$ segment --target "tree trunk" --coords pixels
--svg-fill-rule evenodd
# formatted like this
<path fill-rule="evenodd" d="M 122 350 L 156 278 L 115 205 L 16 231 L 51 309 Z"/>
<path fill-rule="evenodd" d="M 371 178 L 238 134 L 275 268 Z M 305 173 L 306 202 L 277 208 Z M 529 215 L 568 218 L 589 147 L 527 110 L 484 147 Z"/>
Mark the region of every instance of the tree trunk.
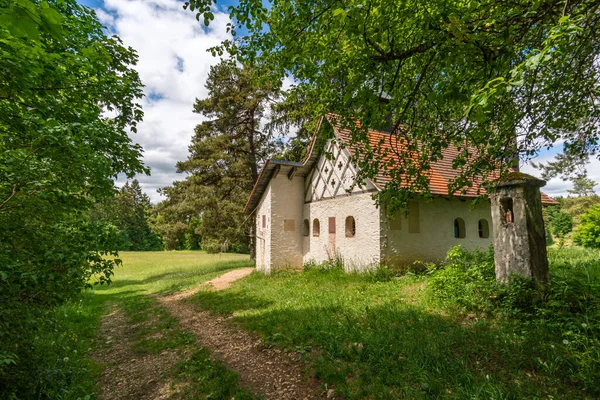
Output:
<path fill-rule="evenodd" d="M 254 135 L 256 131 L 255 123 L 255 111 L 254 108 L 251 112 L 251 121 L 247 136 L 249 145 L 249 153 L 248 160 L 251 171 L 253 185 L 255 184 L 258 178 L 258 169 L 256 153 L 256 149 L 254 141 Z"/>

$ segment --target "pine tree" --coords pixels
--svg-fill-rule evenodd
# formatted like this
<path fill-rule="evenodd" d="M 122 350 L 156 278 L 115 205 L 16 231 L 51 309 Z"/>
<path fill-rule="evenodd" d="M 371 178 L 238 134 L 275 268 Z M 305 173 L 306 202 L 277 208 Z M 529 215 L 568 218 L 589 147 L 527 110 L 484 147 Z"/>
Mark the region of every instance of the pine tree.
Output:
<path fill-rule="evenodd" d="M 162 219 L 165 224 L 189 223 L 192 217 L 200 216 L 201 222 L 196 229 L 202 235 L 202 249 L 214 252 L 226 250 L 235 251 L 245 251 L 249 249 L 250 223 L 243 213 L 243 207 L 258 177 L 259 169 L 264 162 L 282 147 L 281 140 L 276 139 L 274 132 L 261 124 L 271 103 L 278 99 L 280 92 L 277 84 L 257 80 L 252 68 L 242 68 L 233 61 L 226 60 L 211 68 L 206 84 L 208 97 L 196 101 L 194 111 L 207 119 L 196 127 L 187 160 L 177 163 L 177 172 L 190 174 L 184 181 L 175 182 L 173 187 L 163 188 L 161 192 L 167 196 L 167 200 L 159 205 L 157 219 L 161 224 L 161 214 L 171 216 L 170 220 Z M 172 208 L 182 208 L 184 212 L 176 211 Z"/>
<path fill-rule="evenodd" d="M 584 176 L 580 176 L 572 179 L 573 185 L 573 189 L 567 191 L 571 194 L 574 194 L 578 196 L 591 196 L 595 195 L 594 187 L 598 185 L 596 182 Z"/>
<path fill-rule="evenodd" d="M 127 181 L 115 197 L 98 205 L 92 212 L 92 219 L 108 222 L 112 224 L 117 228 L 119 236 L 118 246 L 120 250 L 140 251 L 157 250 L 161 250 L 163 246 L 160 237 L 150 228 L 149 219 L 153 206 L 147 194 L 143 192 L 138 180 L 134 179 L 131 184 Z"/>

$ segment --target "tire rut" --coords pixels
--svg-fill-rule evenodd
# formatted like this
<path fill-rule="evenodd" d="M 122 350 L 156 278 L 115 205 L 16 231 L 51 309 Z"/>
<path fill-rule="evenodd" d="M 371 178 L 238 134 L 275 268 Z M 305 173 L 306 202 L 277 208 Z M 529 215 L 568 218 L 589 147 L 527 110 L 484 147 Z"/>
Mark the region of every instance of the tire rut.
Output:
<path fill-rule="evenodd" d="M 267 399 L 280 400 L 321 399 L 334 398 L 333 390 L 325 391 L 321 389 L 318 381 L 307 374 L 307 368 L 298 355 L 267 346 L 261 339 L 250 333 L 233 327 L 224 317 L 212 315 L 204 310 L 199 310 L 187 301 L 198 289 L 163 297 L 156 296 L 157 300 L 174 316 L 179 320 L 183 328 L 195 334 L 199 345 L 210 350 L 213 356 L 239 375 L 242 385 Z"/>

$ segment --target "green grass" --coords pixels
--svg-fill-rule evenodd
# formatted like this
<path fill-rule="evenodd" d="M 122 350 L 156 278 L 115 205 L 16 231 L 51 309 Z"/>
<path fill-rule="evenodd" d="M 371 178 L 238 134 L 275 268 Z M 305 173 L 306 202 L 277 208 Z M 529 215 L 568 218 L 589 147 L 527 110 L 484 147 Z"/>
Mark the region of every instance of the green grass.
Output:
<path fill-rule="evenodd" d="M 202 291 L 192 300 L 200 307 L 234 317 L 234 321 L 244 328 L 258 333 L 267 343 L 302 355 L 326 387 L 333 387 L 338 395 L 351 399 L 426 398 L 600 398 L 599 350 L 597 296 L 592 289 L 600 287 L 600 252 L 577 249 L 551 249 L 551 271 L 561 285 L 561 295 L 539 314 L 528 309 L 531 320 L 442 306 L 429 297 L 430 276 L 407 276 L 394 280 L 386 273 L 365 275 L 346 274 L 335 268 L 328 270 L 313 268 L 302 273 L 281 272 L 269 277 L 254 273 L 227 290 L 218 292 Z M 128 334 L 137 353 L 157 354 L 168 348 L 187 355 L 167 373 L 181 393 L 181 398 L 253 399 L 252 394 L 240 388 L 235 374 L 211 360 L 207 350 L 196 347 L 194 338 L 149 295 L 160 295 L 190 288 L 232 269 L 250 265 L 249 257 L 237 255 L 209 255 L 199 252 L 122 253 L 124 266 L 117 269 L 112 285 L 99 287 L 85 295 L 81 302 L 59 309 L 63 318 L 55 336 L 62 341 L 56 357 L 62 359 L 68 356 L 76 388 L 62 397 L 74 399 L 95 391 L 100 369 L 87 359 L 89 343 L 96 333 L 102 313 L 111 305 L 120 307 L 133 328 Z M 571 298 L 584 303 L 571 303 Z"/>
<path fill-rule="evenodd" d="M 191 288 L 233 269 L 250 266 L 252 265 L 248 255 L 234 254 L 209 254 L 198 251 L 167 251 L 163 252 L 121 252 L 120 256 L 123 261 L 123 266 L 116 269 L 112 284 L 107 287 L 96 287 L 96 295 L 114 295 L 128 291 L 134 291 L 147 294 L 166 294 Z"/>
<path fill-rule="evenodd" d="M 191 288 L 233 269 L 251 265 L 248 255 L 228 254 L 211 255 L 197 251 L 181 251 L 177 252 L 121 252 L 122 266 L 117 268 L 111 285 L 96 286 L 84 294 L 79 302 L 62 307 L 57 311 L 63 317 L 57 322 L 56 333 L 45 339 L 62 339 L 61 343 L 48 344 L 49 351 L 59 351 L 56 371 L 71 371 L 70 386 L 64 389 L 62 398 L 71 399 L 85 398 L 85 394 L 93 398 L 99 391 L 98 383 L 103 367 L 91 361 L 91 354 L 96 351 L 107 351 L 104 347 L 93 347 L 93 339 L 97 336 L 102 315 L 111 307 L 115 306 L 123 312 L 131 328 L 126 335 L 133 341 L 133 350 L 139 354 L 157 354 L 166 349 L 175 349 L 181 354 L 189 354 L 167 374 L 175 382 L 186 382 L 182 387 L 186 399 L 201 398 L 228 399 L 234 398 L 247 399 L 256 397 L 238 385 L 236 375 L 208 357 L 208 351 L 198 348 L 193 334 L 182 329 L 177 319 L 171 316 L 150 295 L 162 295 Z M 69 353 L 68 365 L 61 361 Z"/>
<path fill-rule="evenodd" d="M 269 277 L 254 273 L 232 288 L 221 292 L 201 291 L 194 299 L 198 305 L 218 313 L 235 315 L 234 320 L 245 328 L 258 333 L 270 344 L 299 352 L 314 366 L 316 375 L 339 394 L 351 399 L 424 398 L 434 397 L 451 398 L 597 398 L 600 388 L 599 376 L 577 376 L 583 371 L 594 371 L 593 366 L 587 369 L 581 363 L 596 362 L 587 358 L 578 361 L 577 355 L 597 354 L 593 348 L 590 353 L 572 351 L 571 345 L 557 329 L 567 325 L 551 325 L 498 317 L 490 317 L 444 309 L 429 300 L 424 291 L 430 277 L 407 277 L 378 282 L 370 275 L 345 274 L 338 269 L 325 270 L 314 268 L 303 273 L 281 272 Z M 576 250 L 559 251 L 553 250 L 551 254 L 552 270 L 564 274 L 564 262 L 570 262 L 573 269 L 579 271 L 578 265 L 584 265 L 593 276 L 600 274 L 599 253 Z M 591 333 L 586 344 L 597 347 L 600 342 Z"/>

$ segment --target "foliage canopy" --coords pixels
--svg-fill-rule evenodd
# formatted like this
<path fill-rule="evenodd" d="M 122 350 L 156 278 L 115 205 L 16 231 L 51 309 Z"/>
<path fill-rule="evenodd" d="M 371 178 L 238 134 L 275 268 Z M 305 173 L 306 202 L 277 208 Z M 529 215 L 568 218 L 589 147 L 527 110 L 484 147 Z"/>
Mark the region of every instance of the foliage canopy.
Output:
<path fill-rule="evenodd" d="M 598 2 L 590 0 L 559 2 L 549 0 L 501 2 L 492 0 L 464 1 L 353 0 L 341 2 L 316 0 L 312 1 L 278 0 L 265 5 L 258 0 L 241 0 L 239 5 L 230 7 L 234 39 L 214 49 L 215 53 L 231 52 L 241 60 L 254 62 L 280 77 L 292 76 L 301 90 L 311 96 L 313 113 L 318 116 L 330 112 L 340 115 L 344 126 L 352 129 L 354 141 L 366 143 L 365 128 L 384 126 L 391 115 L 395 134 L 403 135 L 408 147 L 396 150 L 406 162 L 399 165 L 385 164 L 378 144 L 367 146 L 357 159 L 364 175 L 371 177 L 380 169 L 387 170 L 393 179 L 383 196 L 392 199 L 417 191 L 427 193 L 429 163 L 441 157 L 441 149 L 454 144 L 460 151 L 453 165 L 463 172 L 450 186 L 450 191 L 467 187 L 477 176 L 487 180 L 491 172 L 498 169 L 505 173 L 513 165 L 516 153 L 524 160 L 534 157 L 539 150 L 562 140 L 571 165 L 579 163 L 598 151 L 597 99 L 600 89 L 598 58 Z M 209 10 L 212 0 L 189 0 L 186 5 L 200 15 Z"/>
<path fill-rule="evenodd" d="M 90 223 L 87 212 L 92 203 L 114 195 L 114 179 L 120 172 L 129 176 L 147 171 L 141 162 L 141 148 L 130 140 L 127 132 L 134 131 L 143 114 L 138 100 L 142 95 L 142 86 L 136 71 L 130 67 L 138 61 L 135 50 L 123 46 L 117 37 L 107 37 L 92 10 L 79 6 L 75 0 L 10 0 L 0 2 L 0 167 L 0 341 L 3 345 L 0 351 L 0 397 L 9 397 L 16 391 L 22 398 L 43 398 L 36 381 L 29 376 L 27 363 L 35 349 L 34 336 L 49 309 L 77 295 L 95 275 L 98 282 L 109 282 L 116 263 L 115 231 L 107 226 Z"/>
<path fill-rule="evenodd" d="M 117 245 L 119 250 L 134 251 L 143 251 L 162 250 L 163 247 L 161 239 L 151 228 L 149 221 L 153 206 L 148 195 L 144 193 L 137 179 L 133 179 L 132 183 L 127 182 L 121 188 L 116 196 L 97 204 L 91 212 L 91 217 L 93 221 L 112 224 L 117 229 L 118 235 L 118 241 Z"/>
<path fill-rule="evenodd" d="M 581 218 L 581 223 L 574 237 L 574 242 L 585 247 L 594 248 L 600 248 L 600 205 L 596 205 L 587 211 Z"/>

